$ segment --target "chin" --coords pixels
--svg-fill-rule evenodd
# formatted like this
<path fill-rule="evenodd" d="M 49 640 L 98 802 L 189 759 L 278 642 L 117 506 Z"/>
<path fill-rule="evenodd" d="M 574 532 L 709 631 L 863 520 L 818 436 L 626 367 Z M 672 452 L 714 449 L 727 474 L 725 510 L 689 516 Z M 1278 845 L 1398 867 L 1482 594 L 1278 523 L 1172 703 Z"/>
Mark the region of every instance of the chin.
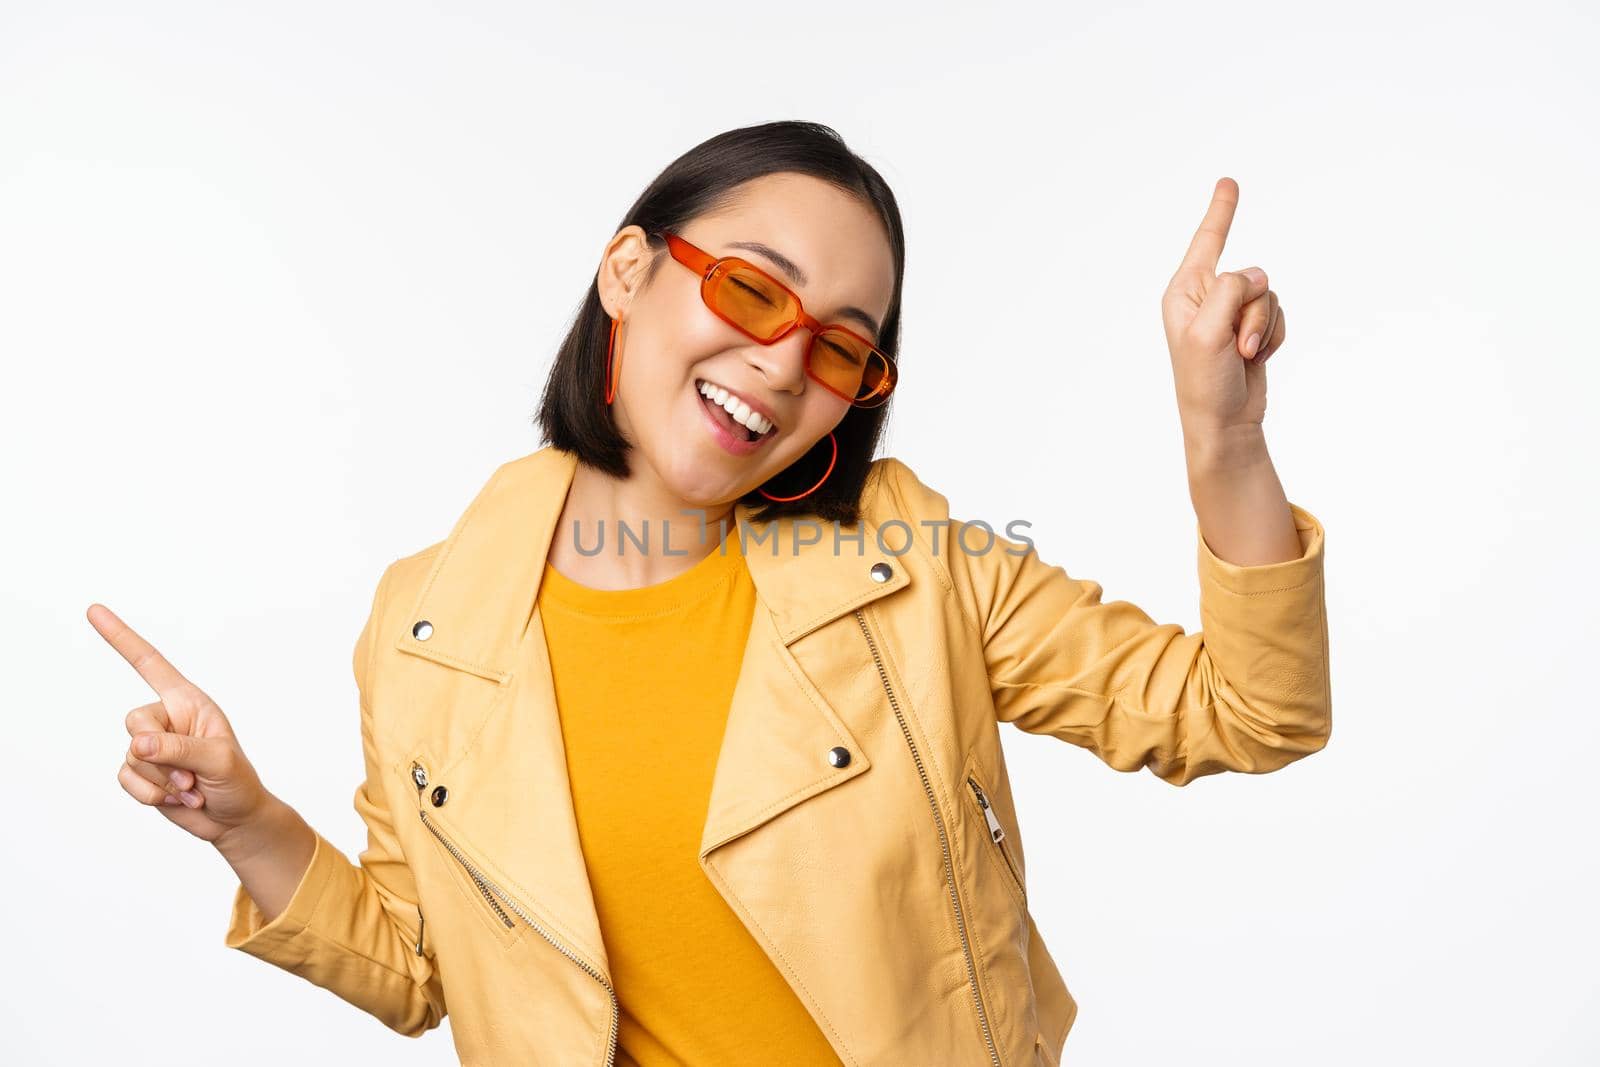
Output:
<path fill-rule="evenodd" d="M 682 500 L 685 507 L 712 509 L 739 499 L 743 493 L 727 472 L 719 472 L 703 455 L 683 454 L 674 457 L 667 469 L 662 471 L 662 479 L 668 491 Z"/>

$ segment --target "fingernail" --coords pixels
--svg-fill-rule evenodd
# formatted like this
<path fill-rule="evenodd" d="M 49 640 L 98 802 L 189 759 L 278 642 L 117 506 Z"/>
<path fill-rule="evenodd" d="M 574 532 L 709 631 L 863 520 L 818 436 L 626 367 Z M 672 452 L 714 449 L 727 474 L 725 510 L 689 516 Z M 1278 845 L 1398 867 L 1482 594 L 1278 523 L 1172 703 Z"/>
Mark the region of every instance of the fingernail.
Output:
<path fill-rule="evenodd" d="M 170 771 L 168 777 L 171 783 L 175 786 L 180 786 L 180 776 L 182 772 L 179 770 L 175 769 Z"/>
<path fill-rule="evenodd" d="M 182 803 L 174 794 L 168 793 L 162 797 L 162 803 L 170 805 L 176 805 Z"/>
<path fill-rule="evenodd" d="M 194 790 L 183 790 L 180 795 L 185 803 L 192 807 L 197 807 L 200 803 L 200 797 Z"/>
<path fill-rule="evenodd" d="M 1245 349 L 1247 355 L 1253 356 L 1256 352 L 1260 344 L 1261 336 L 1259 332 L 1253 334 L 1247 339 Z"/>
<path fill-rule="evenodd" d="M 139 755 L 148 756 L 154 754 L 156 750 L 156 739 L 150 735 L 144 735 L 135 739 L 135 750 Z"/>
<path fill-rule="evenodd" d="M 1259 283 L 1263 281 L 1266 277 L 1264 271 L 1255 267 L 1251 267 L 1242 272 L 1254 282 Z"/>

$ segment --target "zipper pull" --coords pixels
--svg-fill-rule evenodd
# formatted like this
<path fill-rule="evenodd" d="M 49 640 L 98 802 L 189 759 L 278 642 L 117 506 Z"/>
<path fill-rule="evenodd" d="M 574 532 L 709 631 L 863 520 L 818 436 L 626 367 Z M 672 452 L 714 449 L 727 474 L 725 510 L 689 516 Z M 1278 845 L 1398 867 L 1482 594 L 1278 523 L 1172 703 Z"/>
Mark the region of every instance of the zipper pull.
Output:
<path fill-rule="evenodd" d="M 992 810 L 989 801 L 974 779 L 970 778 L 968 780 L 984 813 L 993 841 L 999 844 L 1004 838 L 1004 830 Z"/>
<path fill-rule="evenodd" d="M 423 956 L 423 932 L 425 919 L 421 910 L 420 905 L 418 905 L 419 924 L 418 933 L 418 937 L 415 948 L 416 955 Z"/>

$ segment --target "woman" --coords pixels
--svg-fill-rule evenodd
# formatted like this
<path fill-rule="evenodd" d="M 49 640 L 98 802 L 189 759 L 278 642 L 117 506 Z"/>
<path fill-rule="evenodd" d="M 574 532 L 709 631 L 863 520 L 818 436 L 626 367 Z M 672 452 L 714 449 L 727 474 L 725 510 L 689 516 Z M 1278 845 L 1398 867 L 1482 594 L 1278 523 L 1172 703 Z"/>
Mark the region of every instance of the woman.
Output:
<path fill-rule="evenodd" d="M 1146 768 L 1176 786 L 1219 771 L 1269 772 L 1324 746 L 1331 730 L 1320 524 L 1285 498 L 1264 449 L 1264 362 L 1284 341 L 1284 318 L 1260 271 L 1216 273 L 1238 188 L 1224 178 L 1163 302 L 1196 515 L 1203 632 L 1187 634 L 1040 560 L 1029 544 L 951 519 L 945 499 L 896 458 L 872 459 L 895 383 L 904 256 L 900 214 L 883 179 L 824 126 L 781 121 L 716 136 L 672 163 L 623 217 L 552 371 L 539 415 L 548 445 L 498 468 L 443 540 L 387 566 L 354 653 L 366 774 L 354 797 L 369 843 L 354 864 L 260 783 L 218 707 L 100 604 L 88 618 L 160 696 L 126 718 L 133 741 L 118 779 L 132 796 L 217 848 L 240 878 L 224 942 L 323 986 L 404 1034 L 421 1035 L 448 1015 L 463 1063 L 690 1063 L 1015 1064 L 1057 1061 L 1077 1007 L 1028 911 L 1024 852 L 998 731 L 1000 721 L 1084 746 L 1119 771 Z"/>

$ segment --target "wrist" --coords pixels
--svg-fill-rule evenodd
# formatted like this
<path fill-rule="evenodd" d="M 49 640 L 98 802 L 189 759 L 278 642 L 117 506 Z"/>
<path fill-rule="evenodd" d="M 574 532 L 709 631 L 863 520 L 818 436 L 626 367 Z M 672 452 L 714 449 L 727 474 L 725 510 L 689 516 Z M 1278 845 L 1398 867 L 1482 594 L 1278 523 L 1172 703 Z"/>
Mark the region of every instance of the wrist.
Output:
<path fill-rule="evenodd" d="M 1258 469 L 1271 462 L 1262 425 L 1258 422 L 1249 424 L 1218 428 L 1184 427 L 1184 447 L 1190 482 L 1224 478 Z"/>
<path fill-rule="evenodd" d="M 255 813 L 235 826 L 226 829 L 211 843 L 230 865 L 236 867 L 265 852 L 270 852 L 292 833 L 294 819 L 298 818 L 298 813 L 274 795 L 267 793 Z"/>

